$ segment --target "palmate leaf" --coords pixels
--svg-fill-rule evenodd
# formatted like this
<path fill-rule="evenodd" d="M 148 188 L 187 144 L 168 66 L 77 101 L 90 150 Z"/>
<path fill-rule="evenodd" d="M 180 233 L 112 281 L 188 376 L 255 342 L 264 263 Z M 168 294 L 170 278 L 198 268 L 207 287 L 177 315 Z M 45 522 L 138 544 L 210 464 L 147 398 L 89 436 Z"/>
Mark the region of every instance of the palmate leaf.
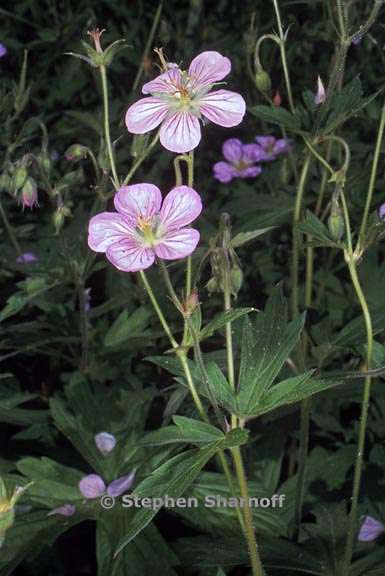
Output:
<path fill-rule="evenodd" d="M 311 246 L 322 247 L 330 247 L 332 248 L 339 247 L 339 244 L 334 241 L 331 237 L 328 230 L 324 224 L 311 212 L 307 210 L 305 220 L 297 225 L 297 230 L 312 237 L 309 243 Z"/>
<path fill-rule="evenodd" d="M 200 450 L 190 450 L 174 457 L 162 465 L 138 485 L 132 494 L 141 498 L 146 497 L 159 498 L 163 497 L 167 494 L 170 498 L 177 498 L 181 496 L 199 474 L 201 470 L 216 452 L 221 442 L 216 442 Z M 118 544 L 115 553 L 115 557 L 150 523 L 160 509 L 146 508 L 141 508 L 135 515 L 129 526 L 128 531 Z"/>
<path fill-rule="evenodd" d="M 225 436 L 221 430 L 209 424 L 190 418 L 174 415 L 173 419 L 176 425 L 164 427 L 147 434 L 138 444 L 142 446 L 150 445 L 154 446 L 175 443 L 207 444 L 213 442 L 224 440 Z"/>
<path fill-rule="evenodd" d="M 242 339 L 240 369 L 239 374 L 237 402 L 238 413 L 248 414 L 253 411 L 264 393 L 270 388 L 286 360 L 297 343 L 304 324 L 304 314 L 287 325 L 287 306 L 280 287 L 278 285 L 273 291 L 266 305 L 264 312 L 258 313 L 254 326 L 248 318 L 245 319 Z"/>
<path fill-rule="evenodd" d="M 300 132 L 300 122 L 299 118 L 281 107 L 270 106 L 262 105 L 258 105 L 249 108 L 249 111 L 255 116 L 263 121 L 274 124 L 278 125 L 290 131 L 296 132 Z"/>

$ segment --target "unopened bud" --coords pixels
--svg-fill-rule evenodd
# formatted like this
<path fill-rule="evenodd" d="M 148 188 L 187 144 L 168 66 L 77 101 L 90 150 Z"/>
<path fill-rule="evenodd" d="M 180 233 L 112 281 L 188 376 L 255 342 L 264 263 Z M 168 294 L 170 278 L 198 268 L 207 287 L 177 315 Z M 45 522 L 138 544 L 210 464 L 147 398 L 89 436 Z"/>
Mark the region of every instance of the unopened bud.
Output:
<path fill-rule="evenodd" d="M 243 273 L 240 267 L 235 261 L 232 265 L 230 272 L 230 280 L 231 292 L 235 298 L 236 297 L 237 297 L 239 291 L 240 291 L 243 281 Z"/>
<path fill-rule="evenodd" d="M 323 104 L 326 100 L 326 91 L 321 78 L 322 77 L 318 76 L 317 85 L 317 93 L 314 98 L 314 103 L 317 105 Z"/>
<path fill-rule="evenodd" d="M 190 295 L 186 298 L 182 305 L 183 311 L 183 315 L 186 317 L 190 317 L 199 305 L 199 299 L 197 290 L 193 290 Z"/>
<path fill-rule="evenodd" d="M 65 218 L 69 216 L 71 213 L 70 209 L 66 206 L 64 205 L 60 205 L 56 210 L 53 215 L 53 222 L 55 229 L 56 234 L 58 234 L 62 228 L 64 224 L 65 220 Z"/>
<path fill-rule="evenodd" d="M 257 89 L 264 93 L 269 92 L 271 89 L 272 84 L 271 81 L 270 75 L 262 68 L 260 68 L 256 73 L 254 78 Z"/>
<path fill-rule="evenodd" d="M 282 98 L 279 91 L 277 90 L 273 98 L 273 102 L 274 106 L 279 107 L 281 106 L 282 102 Z"/>
<path fill-rule="evenodd" d="M 68 161 L 73 162 L 80 161 L 86 158 L 87 157 L 88 149 L 87 147 L 80 144 L 73 144 L 66 150 L 65 155 L 65 159 Z"/>
<path fill-rule="evenodd" d="M 345 229 L 345 225 L 344 220 L 340 206 L 336 197 L 333 197 L 332 200 L 331 211 L 328 220 L 328 228 L 331 235 L 334 240 L 338 242 L 342 239 Z"/>
<path fill-rule="evenodd" d="M 21 192 L 21 202 L 23 206 L 23 210 L 26 207 L 31 209 L 36 205 L 38 205 L 38 199 L 37 186 L 32 177 L 28 177 L 23 186 Z"/>
<path fill-rule="evenodd" d="M 28 173 L 26 167 L 22 165 L 19 165 L 15 170 L 13 174 L 13 184 L 15 189 L 18 190 L 22 188 L 27 179 L 28 175 Z"/>

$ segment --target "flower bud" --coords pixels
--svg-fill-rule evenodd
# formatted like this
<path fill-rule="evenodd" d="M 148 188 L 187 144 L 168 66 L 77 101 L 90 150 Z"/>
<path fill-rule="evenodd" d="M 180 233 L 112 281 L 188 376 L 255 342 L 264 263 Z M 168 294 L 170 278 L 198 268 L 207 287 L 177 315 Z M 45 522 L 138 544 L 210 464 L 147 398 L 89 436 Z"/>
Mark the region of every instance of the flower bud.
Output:
<path fill-rule="evenodd" d="M 116 445 L 116 439 L 114 435 L 107 432 L 99 432 L 95 437 L 95 443 L 100 452 L 104 455 L 106 455 L 114 449 Z"/>
<path fill-rule="evenodd" d="M 328 220 L 328 228 L 331 235 L 333 239 L 337 242 L 341 240 L 344 234 L 345 226 L 343 215 L 340 207 L 337 198 L 333 196 L 332 200 L 331 211 Z"/>
<path fill-rule="evenodd" d="M 271 81 L 270 75 L 262 68 L 260 68 L 256 73 L 254 78 L 257 89 L 264 93 L 269 92 L 270 92 L 272 84 Z"/>
<path fill-rule="evenodd" d="M 55 508 L 50 511 L 47 515 L 47 516 L 56 515 L 60 515 L 66 517 L 71 517 L 76 511 L 76 506 L 71 504 L 65 504 L 63 505 Z"/>
<path fill-rule="evenodd" d="M 281 106 L 282 102 L 282 98 L 279 91 L 277 90 L 273 98 L 273 102 L 274 106 L 279 107 Z"/>
<path fill-rule="evenodd" d="M 135 475 L 135 471 L 130 473 L 130 474 L 117 479 L 110 483 L 107 489 L 107 494 L 113 497 L 117 497 L 126 492 L 132 487 L 134 481 Z"/>
<path fill-rule="evenodd" d="M 237 297 L 239 291 L 240 291 L 243 281 L 243 273 L 240 266 L 235 262 L 233 262 L 232 265 L 230 272 L 230 286 L 231 292 L 234 297 Z"/>
<path fill-rule="evenodd" d="M 13 185 L 16 191 L 22 188 L 26 181 L 28 176 L 28 173 L 26 167 L 22 165 L 19 165 L 15 170 L 13 174 Z"/>
<path fill-rule="evenodd" d="M 71 214 L 71 212 L 69 208 L 62 204 L 56 210 L 53 215 L 53 222 L 55 229 L 56 234 L 58 234 L 62 228 L 64 224 L 65 220 L 65 218 Z"/>
<path fill-rule="evenodd" d="M 10 497 L 7 494 L 6 486 L 0 476 L 0 549 L 5 539 L 6 531 L 13 525 L 15 518 L 15 505 L 21 496 L 30 485 L 30 484 L 23 487 L 17 485 Z"/>
<path fill-rule="evenodd" d="M 82 478 L 82 479 L 79 483 L 79 489 L 83 496 L 88 499 L 95 499 L 99 497 L 104 494 L 106 488 L 105 484 L 103 480 L 99 475 L 95 474 L 91 474 Z"/>
<path fill-rule="evenodd" d="M 23 208 L 27 207 L 32 209 L 36 205 L 38 205 L 38 198 L 37 187 L 35 181 L 30 177 L 28 177 L 23 186 L 21 192 L 21 201 Z"/>
<path fill-rule="evenodd" d="M 320 76 L 318 76 L 317 85 L 317 93 L 314 98 L 314 103 L 317 105 L 323 104 L 326 100 L 326 93 L 322 80 Z"/>
<path fill-rule="evenodd" d="M 182 309 L 183 313 L 184 316 L 189 318 L 193 313 L 195 311 L 199 304 L 199 298 L 197 290 L 193 290 L 189 296 L 185 299 L 182 306 L 183 310 Z"/>
<path fill-rule="evenodd" d="M 87 157 L 88 149 L 87 147 L 80 144 L 73 144 L 66 150 L 65 154 L 65 158 L 67 161 L 74 162 L 80 161 L 86 158 Z"/>

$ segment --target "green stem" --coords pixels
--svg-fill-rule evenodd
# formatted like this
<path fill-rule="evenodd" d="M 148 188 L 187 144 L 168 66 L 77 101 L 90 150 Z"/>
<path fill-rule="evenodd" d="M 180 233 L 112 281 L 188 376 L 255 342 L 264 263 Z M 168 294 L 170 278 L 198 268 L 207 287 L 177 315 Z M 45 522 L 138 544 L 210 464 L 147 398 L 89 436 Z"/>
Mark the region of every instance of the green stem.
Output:
<path fill-rule="evenodd" d="M 161 0 L 158 5 L 152 25 L 145 47 L 142 57 L 141 62 L 132 87 L 132 92 L 135 92 L 139 84 L 141 77 L 143 73 L 145 62 L 148 57 L 149 52 L 154 38 L 155 33 L 159 23 L 162 11 L 163 5 L 163 0 Z"/>
<path fill-rule="evenodd" d="M 114 155 L 111 140 L 110 131 L 109 108 L 108 95 L 107 76 L 106 67 L 103 65 L 100 66 L 100 71 L 102 83 L 103 100 L 104 112 L 104 130 L 110 164 L 111 169 L 113 176 L 113 180 L 115 188 L 118 189 L 120 185 L 118 175 L 116 169 Z"/>
<path fill-rule="evenodd" d="M 153 148 L 155 146 L 159 139 L 159 131 L 158 131 L 143 154 L 135 161 L 125 178 L 123 182 L 124 186 L 128 184 L 132 177 Z"/>
<path fill-rule="evenodd" d="M 279 35 L 280 39 L 280 46 L 281 58 L 284 74 L 287 92 L 289 104 L 291 112 L 295 110 L 290 80 L 286 56 L 285 43 L 285 36 L 283 30 L 280 14 L 278 0 L 273 0 L 274 7 L 276 15 L 277 22 Z"/>
<path fill-rule="evenodd" d="M 305 186 L 310 165 L 311 159 L 311 154 L 307 153 L 301 172 L 296 197 L 292 225 L 292 255 L 291 278 L 291 309 L 292 317 L 295 318 L 299 312 L 299 297 L 298 293 L 299 285 L 299 249 L 300 245 L 299 240 L 299 234 L 296 228 L 300 220 Z"/>
<path fill-rule="evenodd" d="M 252 571 L 253 576 L 263 576 L 264 574 L 256 540 L 252 514 L 249 503 L 249 496 L 247 480 L 244 468 L 241 452 L 239 447 L 237 447 L 232 449 L 232 454 L 239 485 L 241 497 L 243 498 L 243 511 L 245 524 L 246 536 L 248 545 Z"/>
<path fill-rule="evenodd" d="M 383 138 L 385 123 L 385 102 L 382 109 L 382 110 L 374 156 L 372 165 L 369 185 L 368 192 L 366 199 L 365 207 L 360 229 L 359 238 L 359 243 L 362 244 L 366 230 L 369 213 L 370 208 L 375 184 L 377 173 L 378 163 L 381 150 L 381 146 Z"/>
<path fill-rule="evenodd" d="M 370 400 L 371 384 L 371 376 L 365 377 L 361 412 L 358 443 L 354 474 L 353 487 L 345 553 L 342 576 L 348 576 L 350 573 L 350 568 L 353 552 L 354 543 L 356 536 L 357 518 L 358 502 L 360 491 L 365 444 L 366 430 Z M 366 362 L 364 370 L 370 370 L 372 361 L 373 343 L 373 332 L 370 312 L 363 292 L 360 283 L 356 268 L 355 259 L 350 252 L 346 257 L 352 282 L 363 313 L 365 323 L 367 339 Z"/>
<path fill-rule="evenodd" d="M 12 227 L 8 219 L 5 211 L 1 202 L 0 200 L 0 214 L 3 221 L 5 227 L 8 233 L 10 240 L 16 251 L 18 255 L 18 256 L 22 257 L 23 253 L 20 246 L 18 241 L 15 235 Z"/>
<path fill-rule="evenodd" d="M 193 188 L 194 182 L 194 152 L 190 151 L 188 155 L 187 170 L 188 171 L 187 184 L 189 187 Z M 187 259 L 186 276 L 186 299 L 190 295 L 191 291 L 192 283 L 192 260 L 190 255 Z"/>
<path fill-rule="evenodd" d="M 82 372 L 86 370 L 88 365 L 88 354 L 89 350 L 88 331 L 88 322 L 86 309 L 85 286 L 83 280 L 77 281 L 80 321 L 81 343 L 81 358 L 80 369 Z"/>
<path fill-rule="evenodd" d="M 160 307 L 153 291 L 145 273 L 142 269 L 139 273 L 143 283 L 149 296 L 153 306 L 157 314 L 161 324 L 165 332 L 169 339 L 171 344 L 174 349 L 178 349 L 178 344 L 174 338 L 172 334 L 171 330 L 166 320 Z"/>

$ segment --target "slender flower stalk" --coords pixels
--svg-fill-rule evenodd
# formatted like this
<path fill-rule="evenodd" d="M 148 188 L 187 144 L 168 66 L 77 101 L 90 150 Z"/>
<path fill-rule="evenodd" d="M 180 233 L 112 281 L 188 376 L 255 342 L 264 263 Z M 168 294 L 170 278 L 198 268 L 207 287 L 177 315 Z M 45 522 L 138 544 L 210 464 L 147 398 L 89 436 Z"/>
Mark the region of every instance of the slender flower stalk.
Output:
<path fill-rule="evenodd" d="M 159 140 L 159 130 L 153 138 L 148 146 L 143 153 L 133 164 L 131 168 L 127 174 L 123 182 L 124 186 L 128 184 L 131 180 L 133 176 L 155 146 Z"/>
<path fill-rule="evenodd" d="M 284 74 L 289 105 L 291 112 L 295 110 L 289 73 L 286 55 L 285 44 L 286 38 L 283 29 L 280 13 L 279 7 L 278 0 L 273 0 L 274 8 L 275 10 L 279 36 L 280 40 L 280 48 L 281 58 Z"/>
<path fill-rule="evenodd" d="M 100 72 L 102 83 L 103 100 L 104 112 L 104 130 L 110 164 L 111 169 L 113 176 L 113 182 L 116 189 L 120 188 L 119 187 L 119 179 L 116 168 L 114 154 L 111 139 L 110 131 L 109 108 L 108 90 L 107 77 L 107 73 L 105 65 L 100 65 Z"/>
<path fill-rule="evenodd" d="M 369 213 L 376 179 L 377 173 L 378 164 L 384 132 L 385 122 L 385 101 L 384 103 L 381 115 L 377 139 L 372 166 L 369 185 L 365 206 L 360 229 L 359 238 L 359 243 L 362 244 L 366 230 Z"/>
<path fill-rule="evenodd" d="M 187 158 L 188 158 L 187 165 L 187 185 L 192 188 L 194 184 L 194 151 L 189 151 Z M 192 284 L 192 265 L 191 256 L 189 256 L 187 260 L 186 275 L 186 297 L 190 296 Z"/>
<path fill-rule="evenodd" d="M 5 227 L 8 233 L 10 240 L 16 251 L 20 259 L 23 260 L 23 253 L 15 234 L 13 229 L 9 221 L 0 199 L 0 214 L 3 221 Z"/>

